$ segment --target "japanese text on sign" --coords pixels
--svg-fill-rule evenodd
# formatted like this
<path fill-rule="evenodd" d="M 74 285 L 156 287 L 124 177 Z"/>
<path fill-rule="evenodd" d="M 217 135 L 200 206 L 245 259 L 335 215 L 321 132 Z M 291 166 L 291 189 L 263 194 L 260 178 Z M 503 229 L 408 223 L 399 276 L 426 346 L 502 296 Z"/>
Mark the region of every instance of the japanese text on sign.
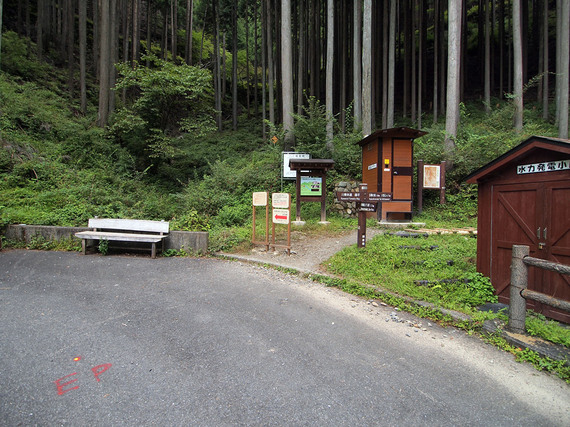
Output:
<path fill-rule="evenodd" d="M 273 208 L 285 208 L 285 209 L 290 207 L 290 194 L 288 193 L 273 193 L 272 196 L 272 204 Z"/>
<path fill-rule="evenodd" d="M 561 160 L 545 162 L 532 164 L 522 165 L 517 166 L 517 174 L 525 174 L 547 172 L 551 172 L 570 169 L 570 159 L 566 160 Z"/>

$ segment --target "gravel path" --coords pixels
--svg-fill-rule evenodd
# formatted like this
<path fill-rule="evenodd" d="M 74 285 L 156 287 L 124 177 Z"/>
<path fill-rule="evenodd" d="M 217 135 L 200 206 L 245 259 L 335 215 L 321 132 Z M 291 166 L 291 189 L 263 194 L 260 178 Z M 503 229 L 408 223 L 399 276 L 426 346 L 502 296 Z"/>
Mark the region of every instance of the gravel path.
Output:
<path fill-rule="evenodd" d="M 267 253 L 264 247 L 258 245 L 246 253 L 221 253 L 221 255 L 246 261 L 260 262 L 285 268 L 291 268 L 297 270 L 302 273 L 324 273 L 321 264 L 335 254 L 347 246 L 356 245 L 357 241 L 357 231 L 351 231 L 332 236 L 310 236 L 300 233 L 292 233 L 291 253 L 289 256 L 284 249 L 279 248 L 275 251 L 271 250 Z M 378 229 L 367 229 L 367 239 L 369 240 L 374 236 L 385 231 Z"/>

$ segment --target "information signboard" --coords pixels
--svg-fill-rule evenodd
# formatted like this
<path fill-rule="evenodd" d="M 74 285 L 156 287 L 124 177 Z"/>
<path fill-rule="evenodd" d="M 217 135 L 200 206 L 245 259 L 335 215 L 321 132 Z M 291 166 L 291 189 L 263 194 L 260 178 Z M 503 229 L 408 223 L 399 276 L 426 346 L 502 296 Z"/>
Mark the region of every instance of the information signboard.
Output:
<path fill-rule="evenodd" d="M 273 193 L 272 196 L 272 207 L 275 208 L 279 208 L 288 209 L 290 206 L 290 194 L 288 193 Z"/>
<path fill-rule="evenodd" d="M 253 206 L 266 206 L 268 201 L 268 193 L 266 192 L 254 192 L 253 195 Z"/>
<path fill-rule="evenodd" d="M 428 189 L 441 189 L 441 165 L 433 165 L 423 164 L 423 188 Z"/>
<path fill-rule="evenodd" d="M 322 196 L 322 185 L 323 181 L 322 177 L 301 176 L 300 191 L 300 196 L 314 196 L 318 197 Z"/>
<path fill-rule="evenodd" d="M 282 179 L 296 179 L 296 171 L 290 169 L 290 160 L 295 159 L 310 159 L 311 157 L 309 153 L 291 152 L 282 152 Z"/>

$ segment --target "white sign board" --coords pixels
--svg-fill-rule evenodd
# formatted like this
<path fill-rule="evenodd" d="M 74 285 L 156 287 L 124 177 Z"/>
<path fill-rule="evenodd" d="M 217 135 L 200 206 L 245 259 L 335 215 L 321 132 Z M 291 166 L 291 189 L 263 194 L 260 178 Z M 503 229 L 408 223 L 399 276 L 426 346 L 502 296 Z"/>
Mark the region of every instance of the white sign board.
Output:
<path fill-rule="evenodd" d="M 272 204 L 273 208 L 281 208 L 286 209 L 290 207 L 290 194 L 288 193 L 273 193 L 272 196 Z"/>
<path fill-rule="evenodd" d="M 273 209 L 272 213 L 273 223 L 278 224 L 289 224 L 290 220 L 290 213 L 288 209 Z"/>
<path fill-rule="evenodd" d="M 423 188 L 430 189 L 441 189 L 441 165 L 424 165 L 423 176 Z"/>
<path fill-rule="evenodd" d="M 288 152 L 282 152 L 283 159 L 282 166 L 282 179 L 296 179 L 296 171 L 290 169 L 289 164 L 290 160 L 295 159 L 310 159 L 310 153 Z"/>
<path fill-rule="evenodd" d="M 253 195 L 253 206 L 267 206 L 268 198 L 268 193 L 266 192 L 254 192 Z"/>
<path fill-rule="evenodd" d="M 548 172 L 553 172 L 562 170 L 566 170 L 570 169 L 570 159 L 566 160 L 561 160 L 553 161 L 531 164 L 521 165 L 517 166 L 517 174 L 526 174 Z"/>

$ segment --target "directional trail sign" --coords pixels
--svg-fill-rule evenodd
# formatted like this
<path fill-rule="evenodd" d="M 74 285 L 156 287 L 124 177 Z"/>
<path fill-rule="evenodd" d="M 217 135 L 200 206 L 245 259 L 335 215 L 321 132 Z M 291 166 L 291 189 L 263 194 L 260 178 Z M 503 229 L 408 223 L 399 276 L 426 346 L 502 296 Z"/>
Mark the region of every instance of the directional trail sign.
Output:
<path fill-rule="evenodd" d="M 366 243 L 366 212 L 374 212 L 377 210 L 378 202 L 388 202 L 392 200 L 392 193 L 386 193 L 368 192 L 368 185 L 364 183 L 359 185 L 359 192 L 337 192 L 337 199 L 340 201 L 356 202 L 358 210 L 358 241 L 357 243 L 359 248 L 365 247 Z"/>
<path fill-rule="evenodd" d="M 289 224 L 290 220 L 289 213 L 289 209 L 273 209 L 273 223 L 282 224 Z"/>

